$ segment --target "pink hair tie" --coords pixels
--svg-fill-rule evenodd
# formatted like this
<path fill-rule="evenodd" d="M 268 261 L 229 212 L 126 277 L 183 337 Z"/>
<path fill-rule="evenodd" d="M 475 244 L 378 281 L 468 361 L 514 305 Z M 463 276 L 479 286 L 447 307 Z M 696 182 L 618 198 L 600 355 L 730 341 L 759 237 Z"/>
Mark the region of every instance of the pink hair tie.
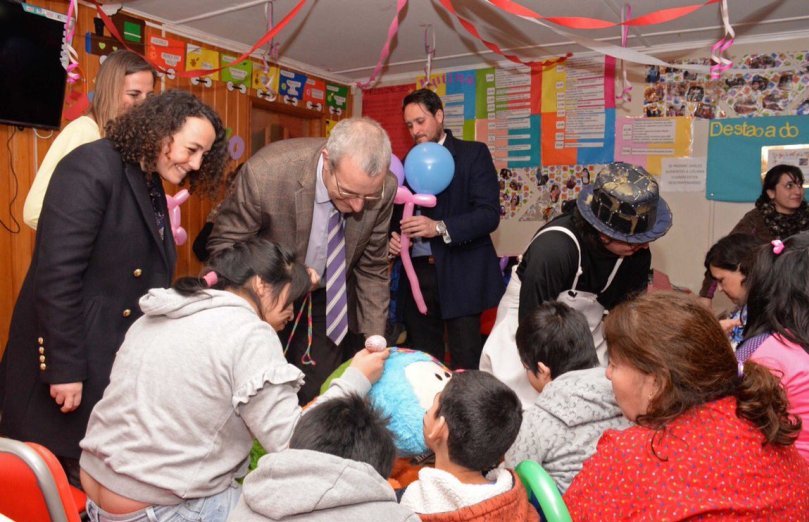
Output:
<path fill-rule="evenodd" d="M 782 253 L 785 247 L 785 246 L 781 240 L 777 239 L 771 241 L 773 253 L 776 255 L 778 255 Z"/>
<path fill-rule="evenodd" d="M 208 288 L 212 288 L 217 284 L 218 280 L 218 276 L 215 271 L 211 271 L 207 273 L 201 278 L 206 282 Z"/>

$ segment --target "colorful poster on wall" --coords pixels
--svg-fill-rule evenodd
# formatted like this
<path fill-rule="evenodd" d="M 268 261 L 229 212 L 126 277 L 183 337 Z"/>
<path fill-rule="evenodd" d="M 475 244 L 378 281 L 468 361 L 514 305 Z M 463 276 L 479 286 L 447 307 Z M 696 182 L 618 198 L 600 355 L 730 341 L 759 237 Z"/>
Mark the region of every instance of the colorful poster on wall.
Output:
<path fill-rule="evenodd" d="M 480 69 L 476 71 L 476 92 L 475 119 L 491 119 L 496 116 L 495 109 L 495 68 L 487 68 L 485 69 Z"/>
<path fill-rule="evenodd" d="M 451 130 L 453 135 L 461 139 L 475 140 L 474 126 L 476 99 L 476 71 L 457 71 L 431 75 L 429 85 L 441 98 L 444 106 L 444 127 Z M 416 78 L 416 88 L 424 88 L 428 83 L 425 75 L 421 75 Z"/>
<path fill-rule="evenodd" d="M 320 79 L 309 77 L 306 81 L 304 88 L 304 98 L 303 96 L 304 107 L 311 110 L 322 111 L 325 105 L 326 91 L 325 87 L 326 87 L 325 81 Z"/>
<path fill-rule="evenodd" d="M 252 78 L 253 62 L 249 60 L 245 60 L 235 65 L 229 65 L 239 57 L 235 56 L 222 54 L 220 57 L 221 63 L 224 68 L 221 72 L 221 81 L 229 83 L 235 86 L 244 85 L 248 87 L 252 86 Z"/>
<path fill-rule="evenodd" d="M 476 111 L 478 118 L 475 122 L 475 139 L 487 144 L 497 168 L 520 168 L 535 167 L 539 165 L 539 142 L 540 116 L 531 114 L 531 91 L 532 75 L 528 68 L 512 68 L 510 69 L 486 70 L 483 74 L 485 96 L 477 96 Z M 478 71 L 478 80 L 481 81 L 481 71 Z"/>
<path fill-rule="evenodd" d="M 610 57 L 571 59 L 543 70 L 542 75 L 541 127 L 542 141 L 541 159 L 543 165 L 566 165 L 596 163 L 607 163 L 613 161 L 615 118 L 614 101 L 615 59 Z"/>
<path fill-rule="evenodd" d="M 279 75 L 279 95 L 283 98 L 284 102 L 289 104 L 298 105 L 303 98 L 305 84 L 307 79 L 306 75 L 288 70 L 281 69 Z"/>
<path fill-rule="evenodd" d="M 194 44 L 188 43 L 186 50 L 186 71 L 207 70 L 217 69 L 219 66 L 219 52 L 212 50 L 203 48 Z M 210 78 L 213 80 L 219 80 L 220 76 L 219 72 L 215 72 L 204 76 L 204 78 Z"/>
<path fill-rule="evenodd" d="M 165 70 L 173 69 L 176 72 L 184 71 L 186 45 L 183 41 L 167 37 L 152 35 L 147 39 L 147 58 L 153 63 Z"/>
<path fill-rule="evenodd" d="M 329 113 L 338 117 L 344 114 L 347 109 L 348 87 L 346 86 L 338 85 L 327 83 L 326 88 L 326 103 L 328 107 Z"/>
<path fill-rule="evenodd" d="M 782 117 L 738 118 L 711 121 L 709 126 L 706 198 L 714 200 L 740 202 L 754 202 L 761 193 L 762 148 L 781 145 L 809 145 L 809 118 L 802 116 L 780 116 Z"/>
<path fill-rule="evenodd" d="M 264 65 L 261 63 L 254 63 L 253 66 L 252 83 L 251 87 L 256 90 L 266 91 L 271 90 L 276 93 L 278 93 L 279 79 L 279 68 L 274 65 L 270 65 L 267 71 L 264 70 Z"/>
<path fill-rule="evenodd" d="M 663 158 L 690 156 L 692 148 L 692 119 L 683 117 L 669 118 L 655 118 L 649 119 L 622 117 L 616 121 L 615 144 L 615 160 L 642 166 L 650 173 L 656 175 L 661 174 L 662 162 Z"/>

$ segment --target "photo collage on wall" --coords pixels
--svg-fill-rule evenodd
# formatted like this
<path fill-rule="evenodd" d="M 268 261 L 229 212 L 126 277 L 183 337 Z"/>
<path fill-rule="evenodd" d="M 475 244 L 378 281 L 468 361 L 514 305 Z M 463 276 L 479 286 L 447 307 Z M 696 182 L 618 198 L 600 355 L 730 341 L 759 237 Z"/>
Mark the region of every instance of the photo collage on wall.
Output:
<path fill-rule="evenodd" d="M 734 67 L 750 69 L 774 69 L 771 74 L 724 75 L 721 79 L 711 80 L 709 75 L 678 69 L 653 66 L 647 67 L 643 101 L 643 113 L 644 117 L 689 116 L 706 119 L 731 117 L 760 116 L 809 115 L 809 52 L 776 53 L 744 55 Z M 708 59 L 686 62 L 707 66 L 711 65 Z M 778 70 L 788 67 L 788 71 Z"/>
<path fill-rule="evenodd" d="M 567 201 L 576 199 L 583 187 L 591 183 L 603 165 L 590 164 L 586 165 L 569 165 L 545 166 L 538 168 L 501 168 L 499 174 L 501 201 L 500 212 L 502 220 L 511 220 L 547 222 L 562 213 L 562 205 Z"/>

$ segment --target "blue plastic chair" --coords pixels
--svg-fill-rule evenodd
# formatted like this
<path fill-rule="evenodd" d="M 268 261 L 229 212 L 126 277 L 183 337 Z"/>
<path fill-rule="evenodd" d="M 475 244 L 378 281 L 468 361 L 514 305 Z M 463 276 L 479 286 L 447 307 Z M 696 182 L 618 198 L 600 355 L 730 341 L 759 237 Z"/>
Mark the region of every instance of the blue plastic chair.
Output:
<path fill-rule="evenodd" d="M 525 460 L 515 467 L 515 471 L 528 493 L 529 499 L 535 506 L 539 504 L 541 516 L 549 522 L 572 522 L 571 516 L 555 483 L 548 473 L 536 462 L 532 460 Z"/>

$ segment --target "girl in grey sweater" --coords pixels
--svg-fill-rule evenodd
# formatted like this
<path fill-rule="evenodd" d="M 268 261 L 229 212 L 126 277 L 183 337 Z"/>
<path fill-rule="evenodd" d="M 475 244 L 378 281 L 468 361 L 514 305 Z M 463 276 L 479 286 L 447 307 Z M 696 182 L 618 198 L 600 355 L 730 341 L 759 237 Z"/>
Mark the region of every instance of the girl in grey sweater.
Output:
<path fill-rule="evenodd" d="M 241 494 L 235 479 L 245 473 L 250 449 L 255 437 L 269 453 L 284 449 L 301 414 L 296 394 L 304 379 L 301 371 L 286 361 L 277 333 L 292 317 L 292 302 L 306 293 L 312 283 L 305 269 L 285 248 L 260 238 L 224 250 L 211 259 L 203 278 L 180 278 L 171 289 L 153 289 L 139 301 L 145 315 L 134 323 L 116 357 L 109 386 L 92 413 L 86 436 L 81 443 L 82 483 L 89 497 L 88 512 L 91 520 L 170 520 L 190 512 L 207 521 L 224 521 Z M 361 351 L 343 377 L 335 381 L 323 399 L 353 392 L 366 394 L 372 382 L 379 378 L 387 351 L 376 353 Z"/>

